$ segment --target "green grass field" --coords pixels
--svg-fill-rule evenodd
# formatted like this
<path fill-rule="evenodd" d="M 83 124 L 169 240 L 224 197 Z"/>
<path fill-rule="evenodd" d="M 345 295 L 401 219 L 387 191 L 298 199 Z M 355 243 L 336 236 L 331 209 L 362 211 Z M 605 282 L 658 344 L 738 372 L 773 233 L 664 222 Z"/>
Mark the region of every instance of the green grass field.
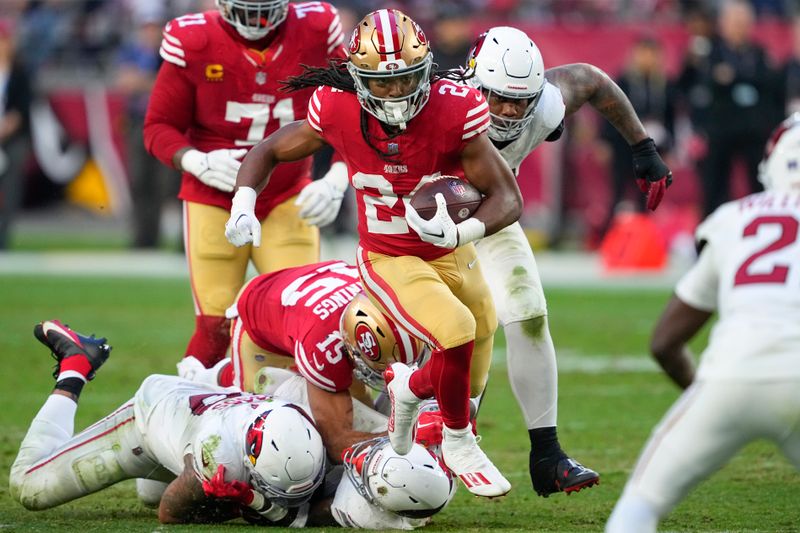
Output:
<path fill-rule="evenodd" d="M 559 433 L 566 451 L 602 474 L 601 485 L 569 497 L 560 493 L 544 500 L 533 494 L 527 472 L 528 450 L 527 435 L 506 377 L 501 357 L 495 366 L 479 422 L 485 450 L 515 485 L 508 497 L 492 501 L 473 498 L 462 487 L 451 505 L 434 518 L 429 530 L 600 531 L 652 426 L 678 396 L 678 390 L 662 375 L 652 370 L 645 352 L 650 330 L 669 294 L 665 291 L 559 290 L 548 291 L 553 336 L 563 364 L 560 380 Z M 128 400 L 144 377 L 155 372 L 172 373 L 192 328 L 192 307 L 186 280 L 102 279 L 9 276 L 0 278 L 0 351 L 4 365 L 0 415 L 0 531 L 238 531 L 252 528 L 234 523 L 212 527 L 160 527 L 154 512 L 137 503 L 132 482 L 126 482 L 73 503 L 46 512 L 30 513 L 9 498 L 7 473 L 27 426 L 50 390 L 52 360 L 30 333 L 35 322 L 57 317 L 82 332 L 107 335 L 115 348 L 109 362 L 84 392 L 75 428 L 81 428 Z M 800 531 L 800 509 L 797 498 L 800 478 L 770 444 L 756 443 L 692 494 L 661 527 L 666 531 Z"/>

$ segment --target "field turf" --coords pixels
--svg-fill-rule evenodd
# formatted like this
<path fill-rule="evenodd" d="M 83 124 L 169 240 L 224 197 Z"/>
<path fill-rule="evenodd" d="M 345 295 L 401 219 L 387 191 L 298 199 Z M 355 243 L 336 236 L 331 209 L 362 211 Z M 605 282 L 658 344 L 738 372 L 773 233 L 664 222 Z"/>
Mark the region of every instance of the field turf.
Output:
<path fill-rule="evenodd" d="M 678 395 L 678 389 L 656 371 L 646 355 L 648 332 L 669 295 L 667 291 L 561 289 L 548 291 L 552 330 L 562 369 L 560 380 L 559 433 L 565 449 L 580 461 L 602 473 L 601 485 L 571 496 L 556 494 L 547 499 L 536 497 L 530 488 L 527 466 L 529 448 L 521 417 L 508 385 L 500 349 L 479 422 L 484 448 L 515 485 L 508 497 L 492 501 L 473 498 L 461 487 L 453 503 L 436 517 L 428 530 L 475 531 L 600 531 L 650 430 Z M 166 527 L 158 524 L 155 513 L 137 503 L 132 482 L 126 482 L 81 500 L 44 512 L 30 513 L 9 498 L 7 473 L 26 428 L 50 390 L 52 360 L 30 333 L 35 322 L 57 317 L 81 332 L 107 335 L 115 349 L 108 363 L 84 390 L 75 427 L 81 428 L 128 400 L 144 377 L 153 372 L 172 373 L 192 328 L 192 308 L 186 280 L 111 279 L 5 276 L 0 277 L 0 351 L 3 361 L 0 428 L 0 531 L 115 531 L 253 531 L 247 525 L 232 523 L 221 526 Z M 771 445 L 757 442 L 696 491 L 662 524 L 663 531 L 800 531 L 799 476 Z"/>

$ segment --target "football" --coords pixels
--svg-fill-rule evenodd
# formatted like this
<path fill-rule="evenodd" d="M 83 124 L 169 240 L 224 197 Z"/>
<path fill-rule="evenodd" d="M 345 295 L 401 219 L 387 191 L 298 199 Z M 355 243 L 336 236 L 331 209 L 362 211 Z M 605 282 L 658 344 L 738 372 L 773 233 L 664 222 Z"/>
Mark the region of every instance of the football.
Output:
<path fill-rule="evenodd" d="M 437 208 L 435 197 L 436 193 L 441 193 L 446 201 L 449 214 L 453 221 L 458 223 L 470 217 L 478 208 L 482 201 L 482 195 L 471 183 L 454 176 L 442 176 L 425 184 L 416 191 L 411 198 L 411 204 L 421 217 L 426 220 L 431 219 L 436 212 Z"/>

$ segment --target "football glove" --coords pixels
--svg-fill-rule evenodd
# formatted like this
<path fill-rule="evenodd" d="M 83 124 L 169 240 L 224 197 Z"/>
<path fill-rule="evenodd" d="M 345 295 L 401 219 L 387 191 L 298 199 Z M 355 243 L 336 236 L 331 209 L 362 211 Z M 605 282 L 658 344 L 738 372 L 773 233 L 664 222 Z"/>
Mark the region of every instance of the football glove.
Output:
<path fill-rule="evenodd" d="M 305 186 L 296 199 L 295 205 L 300 206 L 299 216 L 305 220 L 308 224 L 320 227 L 325 226 L 333 222 L 338 214 L 348 183 L 347 166 L 342 162 L 334 162 L 324 177 Z"/>
<path fill-rule="evenodd" d="M 440 410 L 420 412 L 415 428 L 415 442 L 429 448 L 441 445 L 443 436 L 443 422 Z"/>
<path fill-rule="evenodd" d="M 253 246 L 259 247 L 261 240 L 261 225 L 254 212 L 257 194 L 254 189 L 247 187 L 239 187 L 232 200 L 231 215 L 225 226 L 225 235 L 229 242 L 235 246 L 240 247 L 248 243 L 252 242 Z"/>
<path fill-rule="evenodd" d="M 446 201 L 441 193 L 437 193 L 434 198 L 437 204 L 437 211 L 430 220 L 423 219 L 416 211 L 410 202 L 406 202 L 406 220 L 409 227 L 417 233 L 423 241 L 427 242 L 439 247 L 451 249 L 484 237 L 485 231 L 485 224 L 476 218 L 470 218 L 458 224 L 453 221 L 448 212 Z"/>
<path fill-rule="evenodd" d="M 636 182 L 640 189 L 647 197 L 646 205 L 649 210 L 655 210 L 663 198 L 666 190 L 672 183 L 672 173 L 657 152 L 655 142 L 649 137 L 631 147 L 633 154 L 633 165 Z"/>
<path fill-rule="evenodd" d="M 225 192 L 233 191 L 236 181 L 236 176 L 241 164 L 240 159 L 246 155 L 247 149 L 232 150 L 226 149 L 215 150 L 207 153 L 192 149 L 186 152 L 181 158 L 181 168 L 195 176 L 202 182 L 209 186 Z"/>
<path fill-rule="evenodd" d="M 225 465 L 219 465 L 217 472 L 210 480 L 203 479 L 202 486 L 204 493 L 209 497 L 232 500 L 255 511 L 272 522 L 282 519 L 288 513 L 287 509 L 268 500 L 262 495 L 251 488 L 249 484 L 238 480 L 225 482 Z"/>

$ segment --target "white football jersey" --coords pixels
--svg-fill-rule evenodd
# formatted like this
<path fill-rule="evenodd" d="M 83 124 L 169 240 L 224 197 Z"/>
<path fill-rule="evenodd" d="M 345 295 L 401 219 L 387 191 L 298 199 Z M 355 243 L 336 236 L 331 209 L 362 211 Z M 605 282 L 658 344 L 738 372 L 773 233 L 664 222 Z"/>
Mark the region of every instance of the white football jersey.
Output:
<path fill-rule="evenodd" d="M 560 125 L 565 116 L 565 105 L 559 88 L 546 81 L 541 98 L 536 107 L 532 121 L 524 131 L 521 136 L 506 146 L 499 150 L 501 154 L 516 175 L 523 160 Z"/>
<path fill-rule="evenodd" d="M 800 192 L 772 192 L 754 194 L 720 207 L 696 229 L 697 240 L 707 242 L 696 264 L 680 281 L 676 288 L 676 295 L 686 303 L 699 309 L 718 312 L 719 318 L 712 331 L 697 374 L 698 379 L 750 379 L 757 380 L 800 377 Z"/>
<path fill-rule="evenodd" d="M 159 463 L 177 475 L 183 471 L 185 453 L 193 453 L 196 472 L 209 480 L 215 474 L 220 464 L 226 465 L 226 480 L 238 479 L 245 482 L 250 480 L 244 466 L 245 454 L 245 435 L 247 428 L 258 413 L 288 403 L 269 396 L 243 393 L 233 388 L 225 388 L 186 380 L 175 376 L 155 375 L 147 378 L 135 395 L 136 422 L 150 451 Z"/>

